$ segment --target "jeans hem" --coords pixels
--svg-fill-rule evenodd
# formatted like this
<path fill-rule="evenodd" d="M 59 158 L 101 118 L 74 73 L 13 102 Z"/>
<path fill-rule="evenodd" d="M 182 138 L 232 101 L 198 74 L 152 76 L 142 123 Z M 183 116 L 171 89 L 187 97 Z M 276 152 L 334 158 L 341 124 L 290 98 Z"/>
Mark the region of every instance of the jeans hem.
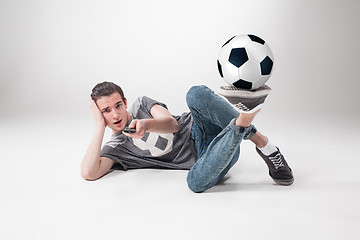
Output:
<path fill-rule="evenodd" d="M 243 139 L 245 139 L 246 140 L 251 138 L 257 131 L 254 125 L 251 124 L 249 127 L 242 127 L 238 126 L 235 124 L 236 118 L 235 118 L 231 120 L 229 125 L 231 129 L 244 135 Z"/>

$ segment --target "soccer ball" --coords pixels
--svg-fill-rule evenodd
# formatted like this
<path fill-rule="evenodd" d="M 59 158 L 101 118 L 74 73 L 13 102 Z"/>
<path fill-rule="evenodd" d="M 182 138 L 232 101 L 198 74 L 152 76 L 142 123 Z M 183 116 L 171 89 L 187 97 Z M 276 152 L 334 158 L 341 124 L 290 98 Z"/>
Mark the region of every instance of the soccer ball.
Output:
<path fill-rule="evenodd" d="M 217 62 L 219 74 L 227 83 L 238 88 L 253 90 L 259 88 L 265 84 L 270 77 L 272 72 L 274 58 L 270 48 L 264 40 L 257 36 L 248 34 L 250 35 L 238 35 L 231 38 L 221 47 Z"/>

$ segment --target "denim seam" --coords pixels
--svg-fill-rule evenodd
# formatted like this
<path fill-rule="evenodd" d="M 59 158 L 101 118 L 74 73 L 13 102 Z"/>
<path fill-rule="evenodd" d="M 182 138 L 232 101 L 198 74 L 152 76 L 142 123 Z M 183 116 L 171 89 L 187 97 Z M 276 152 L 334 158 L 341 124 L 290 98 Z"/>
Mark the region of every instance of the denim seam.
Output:
<path fill-rule="evenodd" d="M 210 180 L 210 182 L 204 185 L 202 189 L 202 190 L 206 191 L 205 190 L 209 189 L 209 185 L 210 186 L 213 184 Z M 230 150 L 232 152 L 234 152 L 236 147 L 235 148 L 235 144 Z M 217 176 L 221 174 L 222 171 L 218 171 L 214 174 L 216 175 L 217 175 Z M 240 140 L 238 138 L 236 145 L 238 144 Z M 229 159 L 231 159 L 230 157 Z"/>

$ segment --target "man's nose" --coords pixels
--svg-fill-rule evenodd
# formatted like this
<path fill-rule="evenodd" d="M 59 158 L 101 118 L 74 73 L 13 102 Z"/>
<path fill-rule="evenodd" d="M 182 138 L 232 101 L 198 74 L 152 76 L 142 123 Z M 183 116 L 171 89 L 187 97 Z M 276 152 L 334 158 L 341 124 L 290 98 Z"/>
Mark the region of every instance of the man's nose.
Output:
<path fill-rule="evenodd" d="M 113 110 L 113 118 L 117 120 L 119 117 L 120 116 L 119 111 L 115 110 L 114 112 Z"/>

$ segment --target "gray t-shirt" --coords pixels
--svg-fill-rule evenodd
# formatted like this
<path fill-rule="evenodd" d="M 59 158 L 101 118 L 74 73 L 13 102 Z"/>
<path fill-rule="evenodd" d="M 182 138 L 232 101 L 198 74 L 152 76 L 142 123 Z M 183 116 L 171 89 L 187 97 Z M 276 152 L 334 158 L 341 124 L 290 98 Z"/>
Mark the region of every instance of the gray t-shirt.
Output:
<path fill-rule="evenodd" d="M 153 133 L 146 133 L 142 139 L 138 139 L 125 136 L 121 132 L 111 136 L 111 140 L 106 143 L 103 147 L 100 154 L 101 157 L 107 157 L 113 160 L 117 163 L 114 168 L 123 170 L 145 168 L 156 168 L 179 169 L 190 169 L 192 165 L 196 162 L 196 157 L 193 142 L 190 138 L 190 134 L 193 120 L 191 113 L 184 113 L 180 116 L 173 116 L 177 121 L 179 125 L 179 131 L 175 133 L 163 134 Z M 156 103 L 166 108 L 168 107 L 164 104 L 156 101 L 148 97 L 144 96 L 138 98 L 130 109 L 128 110 L 131 117 L 129 124 L 132 119 L 145 119 L 152 118 L 150 110 Z"/>

